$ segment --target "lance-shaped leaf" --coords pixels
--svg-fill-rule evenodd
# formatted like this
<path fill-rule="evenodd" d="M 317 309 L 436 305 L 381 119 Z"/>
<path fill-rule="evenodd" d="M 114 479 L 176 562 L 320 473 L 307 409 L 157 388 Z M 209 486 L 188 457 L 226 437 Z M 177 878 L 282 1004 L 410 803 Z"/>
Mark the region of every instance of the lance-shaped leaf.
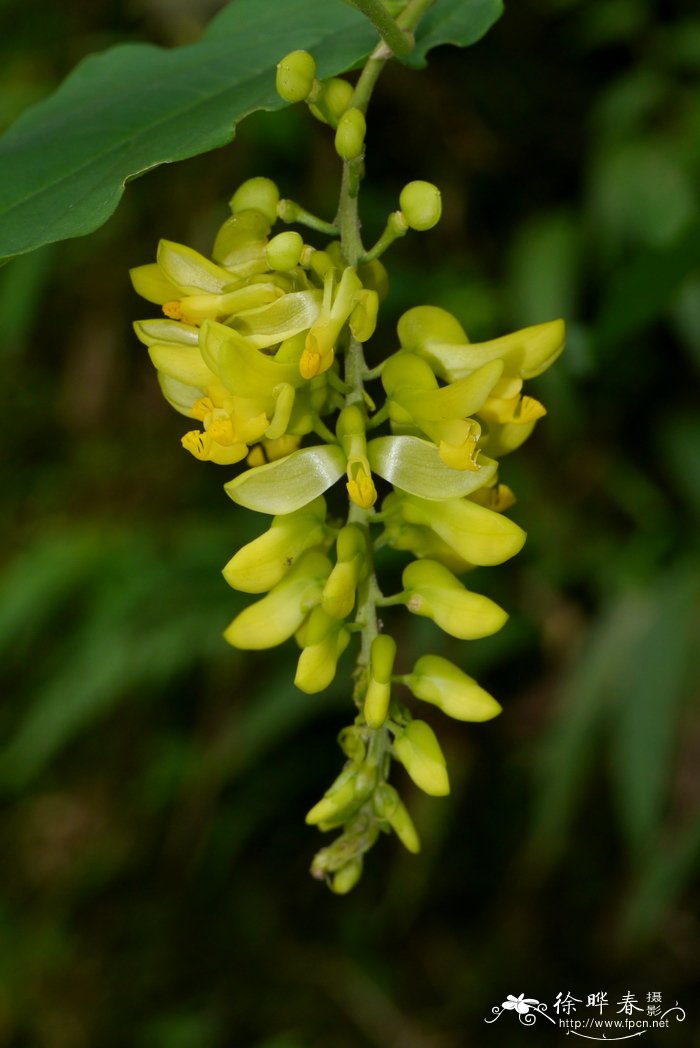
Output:
<path fill-rule="evenodd" d="M 378 36 L 369 22 L 353 7 L 327 0 L 236 0 L 223 9 L 196 44 L 168 50 L 140 43 L 123 45 L 84 60 L 52 96 L 28 110 L 0 141 L 0 260 L 47 243 L 84 234 L 97 228 L 114 212 L 127 181 L 155 167 L 206 152 L 230 142 L 240 119 L 259 109 L 277 109 L 286 105 L 275 91 L 275 67 L 281 56 L 296 48 L 308 49 L 317 57 L 318 77 L 325 78 L 355 67 L 375 46 Z M 502 0 L 439 0 L 418 27 L 410 65 L 422 65 L 429 49 L 443 43 L 470 45 L 484 34 L 502 12 Z"/>
<path fill-rule="evenodd" d="M 462 497 L 481 487 L 493 478 L 498 464 L 482 455 L 478 458 L 479 469 L 475 471 L 457 470 L 448 466 L 443 462 L 435 445 L 418 437 L 408 436 L 389 436 L 372 439 L 367 446 L 367 453 L 372 470 L 395 486 L 407 492 L 429 500 L 439 500 Z"/>
<path fill-rule="evenodd" d="M 253 510 L 277 515 L 293 512 L 322 494 L 344 474 L 346 462 L 344 454 L 338 445 L 320 445 L 301 449 L 285 457 L 264 465 L 248 470 L 225 485 L 226 492 L 236 503 Z"/>

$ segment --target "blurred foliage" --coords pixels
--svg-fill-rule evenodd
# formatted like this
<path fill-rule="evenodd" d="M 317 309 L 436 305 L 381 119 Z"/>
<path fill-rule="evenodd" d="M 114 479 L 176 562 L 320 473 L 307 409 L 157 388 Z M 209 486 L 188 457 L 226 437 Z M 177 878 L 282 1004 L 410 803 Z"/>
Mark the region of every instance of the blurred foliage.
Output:
<path fill-rule="evenodd" d="M 273 175 L 287 194 L 332 217 L 338 173 L 331 141 L 300 108 L 244 122 L 233 147 L 153 173 L 130 186 L 117 215 L 98 234 L 20 259 L 0 273 L 4 383 L 2 517 L 6 521 L 0 582 L 1 734 L 0 1046 L 52 1048 L 356 1048 L 444 1048 L 501 1043 L 482 1018 L 509 992 L 551 1001 L 558 993 L 661 991 L 689 1009 L 689 1022 L 666 1035 L 663 1044 L 692 1044 L 692 988 L 699 976 L 700 927 L 691 903 L 700 872 L 698 666 L 700 603 L 700 423 L 697 388 L 700 365 L 700 16 L 683 0 L 520 0 L 477 48 L 436 51 L 425 74 L 394 67 L 383 77 L 369 128 L 365 221 L 370 241 L 406 180 L 423 177 L 441 184 L 446 210 L 439 228 L 393 248 L 393 283 L 378 344 L 392 346 L 395 318 L 408 306 L 426 300 L 456 311 L 474 339 L 563 313 L 571 326 L 568 352 L 534 391 L 550 409 L 528 449 L 503 470 L 520 497 L 513 516 L 530 532 L 525 550 L 507 569 L 477 581 L 513 613 L 503 633 L 464 648 L 438 636 L 426 619 L 402 625 L 403 659 L 420 647 L 456 657 L 504 702 L 505 714 L 491 725 L 451 727 L 448 743 L 455 790 L 447 801 L 412 797 L 425 851 L 415 860 L 387 841 L 352 897 L 331 898 L 305 875 L 316 840 L 302 816 L 339 764 L 333 740 L 348 708 L 343 672 L 329 697 L 306 697 L 290 688 L 292 656 L 239 655 L 219 638 L 242 601 L 217 574 L 234 549 L 262 527 L 220 490 L 228 471 L 194 463 L 179 450 L 181 423 L 162 402 L 149 364 L 129 329 L 140 311 L 125 270 L 151 259 L 159 235 L 206 248 L 234 185 L 255 173 Z M 168 45 L 193 39 L 219 4 L 202 0 L 13 4 L 0 3 L 2 123 L 49 90 L 83 54 L 122 40 L 149 40 Z M 508 1044 L 530 1043 L 534 1035 L 511 1025 Z"/>

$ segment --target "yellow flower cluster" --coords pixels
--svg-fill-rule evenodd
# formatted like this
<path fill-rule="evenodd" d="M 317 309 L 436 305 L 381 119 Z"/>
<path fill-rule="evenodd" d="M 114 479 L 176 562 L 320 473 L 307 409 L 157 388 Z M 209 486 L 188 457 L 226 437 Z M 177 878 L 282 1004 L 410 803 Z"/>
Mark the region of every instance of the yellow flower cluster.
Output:
<path fill-rule="evenodd" d="M 280 202 L 275 184 L 260 177 L 243 184 L 230 201 L 232 213 L 216 235 L 211 260 L 187 246 L 164 240 L 159 243 L 157 262 L 132 269 L 131 279 L 138 294 L 161 307 L 164 316 L 135 323 L 136 336 L 147 346 L 166 399 L 178 411 L 202 425 L 184 435 L 182 445 L 197 458 L 229 466 L 244 459 L 253 448 L 251 466 L 289 454 L 316 425 L 321 417 L 342 405 L 336 356 L 339 343 L 351 337 L 365 342 L 374 331 L 383 272 L 380 262 L 355 270 L 344 263 L 336 241 L 323 252 L 304 244 L 300 234 L 289 231 L 270 237 Z"/>
<path fill-rule="evenodd" d="M 388 280 L 377 255 L 409 229 L 431 229 L 442 213 L 439 190 L 425 182 L 409 182 L 376 245 L 349 264 L 337 239 L 318 251 L 293 230 L 271 235 L 274 221 L 297 222 L 336 236 L 338 230 L 280 196 L 274 183 L 258 177 L 243 184 L 231 199 L 231 214 L 217 234 L 210 259 L 183 245 L 161 240 L 156 263 L 131 270 L 136 291 L 162 308 L 163 316 L 134 325 L 154 364 L 164 395 L 176 410 L 199 423 L 181 441 L 196 458 L 230 466 L 247 458 L 247 467 L 224 486 L 234 502 L 272 517 L 269 529 L 233 555 L 223 572 L 231 587 L 258 597 L 227 627 L 225 638 L 238 649 L 266 649 L 295 638 L 299 651 L 294 680 L 300 690 L 312 694 L 328 688 L 354 632 L 362 635 L 353 694 L 358 716 L 339 738 L 347 762 L 336 780 L 306 817 L 322 830 L 342 829 L 339 837 L 316 855 L 311 871 L 339 893 L 350 891 L 362 872 L 363 857 L 381 832 L 393 831 L 409 851 L 419 851 L 419 838 L 406 807 L 387 780 L 391 758 L 402 765 L 417 787 L 435 797 L 450 792 L 446 763 L 434 731 L 395 695 L 399 687 L 458 721 L 484 721 L 500 713 L 500 704 L 457 666 L 436 654 L 410 658 L 380 626 L 376 610 L 394 604 L 429 619 L 454 638 L 475 639 L 495 633 L 506 622 L 507 613 L 490 599 L 467 588 L 461 577 L 474 567 L 499 564 L 520 551 L 526 533 L 502 513 L 515 501 L 511 490 L 498 481 L 498 458 L 520 447 L 546 409 L 523 391 L 524 382 L 545 370 L 564 348 L 564 324 L 558 319 L 485 342 L 472 344 L 456 318 L 442 309 L 424 305 L 408 310 L 398 322 L 398 345 L 374 370 L 367 369 L 361 346 L 373 335 Z M 278 66 L 278 90 L 288 100 L 305 100 L 314 114 L 336 130 L 336 147 L 350 179 L 362 161 L 365 123 L 362 113 L 351 106 L 354 91 L 341 80 L 316 81 L 313 58 L 295 51 Z M 399 593 L 383 597 L 375 568 L 386 546 L 408 554 Z M 325 495 L 343 477 L 351 506 L 344 520 L 330 515 Z M 380 378 L 385 399 L 377 405 L 364 385 Z M 409 657 L 410 672 L 396 672 Z"/>

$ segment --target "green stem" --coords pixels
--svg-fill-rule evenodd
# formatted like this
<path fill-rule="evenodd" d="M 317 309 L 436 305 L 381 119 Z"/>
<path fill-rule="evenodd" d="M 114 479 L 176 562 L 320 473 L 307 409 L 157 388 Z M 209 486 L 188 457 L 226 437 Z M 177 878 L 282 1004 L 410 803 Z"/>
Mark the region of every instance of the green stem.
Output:
<path fill-rule="evenodd" d="M 402 592 L 400 593 L 386 597 L 382 596 L 377 601 L 377 607 L 383 607 L 395 606 L 405 604 L 409 598 L 409 594 Z"/>
<path fill-rule="evenodd" d="M 309 212 L 294 201 L 287 199 L 281 199 L 278 204 L 277 211 L 279 218 L 287 224 L 300 224 L 331 237 L 337 237 L 339 233 L 337 226 L 323 220 Z"/>
<path fill-rule="evenodd" d="M 324 440 L 331 444 L 337 444 L 338 442 L 337 437 L 326 425 L 319 416 L 314 418 L 314 431 Z"/>
<path fill-rule="evenodd" d="M 380 257 L 389 246 L 397 239 L 404 236 L 408 230 L 408 226 L 401 212 L 393 212 L 389 217 L 386 227 L 373 247 L 365 252 L 360 259 L 361 262 L 369 262 Z"/>
<path fill-rule="evenodd" d="M 358 588 L 356 621 L 352 629 L 361 632 L 361 643 L 357 661 L 356 682 L 353 697 L 362 711 L 367 682 L 372 644 L 381 631 L 377 608 L 388 602 L 381 593 L 371 557 L 370 525 L 376 515 L 373 509 L 362 508 L 351 501 L 347 522 L 359 524 L 366 531 L 368 555 L 370 561 L 368 574 Z M 357 199 L 360 182 L 364 172 L 362 161 L 344 162 L 336 224 L 340 232 L 341 251 L 348 265 L 356 266 L 364 254 L 360 231 Z M 335 843 L 317 855 L 311 870 L 319 877 L 341 867 L 348 859 L 343 849 L 351 845 L 350 856 L 360 854 L 371 846 L 379 832 L 370 799 L 347 826 L 346 831 Z M 351 337 L 345 355 L 345 406 L 367 403 L 364 383 L 369 374 L 365 361 L 362 343 Z M 378 729 L 368 728 L 361 714 L 357 721 L 367 742 L 368 760 L 377 768 L 377 786 L 386 780 L 390 760 L 390 730 L 395 727 L 388 721 Z M 365 112 L 380 72 L 391 54 L 386 42 L 380 44 L 369 58 L 358 80 L 351 104 Z M 410 0 L 393 25 L 411 31 L 434 0 Z M 382 6 L 379 0 L 351 0 L 364 13 Z M 383 15 L 390 17 L 384 8 Z M 356 824 L 359 829 L 349 829 Z M 398 602 L 389 598 L 388 603 Z"/>
<path fill-rule="evenodd" d="M 414 44 L 413 40 L 403 32 L 398 22 L 394 19 L 380 0 L 350 0 L 350 2 L 370 20 L 382 37 L 387 46 L 396 55 L 400 57 L 407 56 L 413 50 Z"/>
<path fill-rule="evenodd" d="M 410 0 L 410 1 L 396 19 L 397 24 L 404 29 L 411 30 L 415 29 L 419 22 L 427 11 L 435 4 L 436 0 Z"/>

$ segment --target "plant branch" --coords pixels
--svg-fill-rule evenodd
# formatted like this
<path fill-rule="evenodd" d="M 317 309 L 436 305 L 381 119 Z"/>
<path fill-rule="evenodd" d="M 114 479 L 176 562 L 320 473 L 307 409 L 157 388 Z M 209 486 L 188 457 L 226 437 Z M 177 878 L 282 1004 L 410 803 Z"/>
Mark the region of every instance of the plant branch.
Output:
<path fill-rule="evenodd" d="M 381 0 L 350 0 L 351 4 L 366 16 L 378 31 L 388 48 L 398 57 L 406 57 L 415 46 L 411 36 L 405 34 L 401 26 L 391 15 Z"/>

